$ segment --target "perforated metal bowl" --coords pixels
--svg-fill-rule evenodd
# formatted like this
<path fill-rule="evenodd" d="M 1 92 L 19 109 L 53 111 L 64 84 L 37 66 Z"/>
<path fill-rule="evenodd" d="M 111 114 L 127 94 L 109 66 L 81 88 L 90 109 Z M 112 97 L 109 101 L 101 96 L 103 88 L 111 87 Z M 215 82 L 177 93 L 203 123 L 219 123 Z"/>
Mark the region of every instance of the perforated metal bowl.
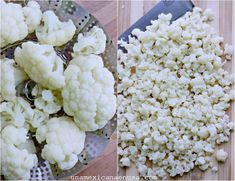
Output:
<path fill-rule="evenodd" d="M 48 161 L 45 161 L 39 158 L 39 163 L 37 167 L 36 167 L 31 170 L 31 180 L 44 180 L 69 178 L 69 177 L 78 173 L 92 160 L 98 156 L 104 149 L 107 145 L 112 134 L 115 132 L 117 124 L 115 115 L 112 120 L 110 120 L 104 128 L 93 132 L 86 132 L 85 148 L 79 156 L 79 160 L 75 166 L 71 169 L 66 171 L 61 171 L 55 166 L 50 165 Z M 72 48 L 76 40 L 78 33 L 85 32 L 89 31 L 93 26 L 98 26 L 102 28 L 101 24 L 90 14 L 83 8 L 73 1 L 63 0 L 50 0 L 48 1 L 36 0 L 40 5 L 43 12 L 47 10 L 53 10 L 59 18 L 60 20 L 65 21 L 69 19 L 73 21 L 77 28 L 76 34 L 72 40 L 68 43 L 62 47 L 56 47 L 55 49 L 58 55 L 67 63 L 71 60 L 71 56 Z M 104 61 L 105 67 L 107 67 L 113 74 L 116 78 L 116 48 L 108 37 L 106 32 L 107 39 L 105 52 L 101 55 Z M 1 58 L 14 58 L 14 51 L 16 47 L 21 45 L 25 41 L 31 40 L 32 41 L 37 41 L 37 40 L 34 34 L 31 34 L 25 38 L 25 39 L 7 47 L 1 49 Z M 27 99 L 31 102 L 30 98 L 27 96 L 28 90 L 27 85 L 23 89 L 19 89 L 17 93 Z M 16 3 L 27 4 L 27 1 L 13 1 Z"/>

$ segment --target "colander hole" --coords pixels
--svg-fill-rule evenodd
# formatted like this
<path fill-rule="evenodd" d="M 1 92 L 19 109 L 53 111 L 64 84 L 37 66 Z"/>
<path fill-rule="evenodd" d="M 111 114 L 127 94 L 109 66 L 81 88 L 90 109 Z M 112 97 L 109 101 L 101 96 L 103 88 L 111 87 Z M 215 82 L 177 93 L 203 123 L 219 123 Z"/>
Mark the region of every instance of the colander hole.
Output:
<path fill-rule="evenodd" d="M 84 22 L 84 19 L 80 20 L 83 22 Z"/>
<path fill-rule="evenodd" d="M 87 19 L 87 16 L 83 17 L 86 19 Z"/>
<path fill-rule="evenodd" d="M 81 23 L 78 23 L 79 26 L 81 26 Z"/>
<path fill-rule="evenodd" d="M 49 169 L 48 168 L 45 169 L 48 173 Z"/>
<path fill-rule="evenodd" d="M 80 156 L 83 157 L 83 154 Z"/>

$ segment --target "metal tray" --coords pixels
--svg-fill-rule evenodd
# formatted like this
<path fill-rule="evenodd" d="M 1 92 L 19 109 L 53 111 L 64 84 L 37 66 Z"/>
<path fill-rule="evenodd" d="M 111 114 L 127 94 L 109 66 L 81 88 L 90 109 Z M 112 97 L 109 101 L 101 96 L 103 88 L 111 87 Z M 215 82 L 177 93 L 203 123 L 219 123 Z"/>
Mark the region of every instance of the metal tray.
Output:
<path fill-rule="evenodd" d="M 48 161 L 46 161 L 39 159 L 39 164 L 31 170 L 31 180 L 47 180 L 64 179 L 74 175 L 78 173 L 88 164 L 94 159 L 101 154 L 107 145 L 112 134 L 116 131 L 117 123 L 116 114 L 107 124 L 104 128 L 93 132 L 86 132 L 85 148 L 79 156 L 79 160 L 75 166 L 71 170 L 61 171 L 55 166 L 50 165 Z M 78 33 L 85 32 L 89 31 L 93 26 L 98 26 L 105 31 L 101 24 L 88 12 L 74 1 L 62 0 L 50 0 L 48 1 L 36 0 L 40 5 L 43 12 L 47 10 L 53 10 L 60 20 L 65 21 L 72 19 L 77 28 L 76 33 L 73 39 L 65 45 L 61 47 L 55 47 L 57 54 L 67 63 L 71 60 L 71 56 L 72 48 L 76 40 Z M 113 74 L 116 78 L 116 48 L 108 37 L 106 32 L 107 39 L 105 52 L 101 55 L 103 59 L 105 65 Z M 16 42 L 12 45 L 5 47 L 1 50 L 1 58 L 7 57 L 8 58 L 14 58 L 14 51 L 16 47 L 21 45 L 24 42 L 29 40 L 33 41 L 37 41 L 35 34 L 29 34 L 24 40 Z M 24 93 L 29 91 L 25 90 L 17 93 L 27 99 L 31 102 L 30 98 Z M 28 2 L 24 0 L 22 1 L 13 1 L 19 3 L 24 5 Z"/>

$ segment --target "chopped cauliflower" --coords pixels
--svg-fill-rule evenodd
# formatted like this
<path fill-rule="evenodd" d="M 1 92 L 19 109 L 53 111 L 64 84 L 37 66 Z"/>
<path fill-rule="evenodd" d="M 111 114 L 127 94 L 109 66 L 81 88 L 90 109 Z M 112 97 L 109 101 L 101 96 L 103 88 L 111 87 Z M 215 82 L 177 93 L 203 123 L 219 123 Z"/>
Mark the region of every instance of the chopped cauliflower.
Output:
<path fill-rule="evenodd" d="M 42 12 L 41 12 L 39 4 L 35 1 L 29 1 L 27 5 L 28 6 L 23 7 L 23 12 L 25 19 L 26 25 L 27 23 L 29 33 L 31 33 L 35 31 L 35 30 L 39 25 L 41 20 L 42 14 Z"/>
<path fill-rule="evenodd" d="M 49 120 L 48 120 L 46 124 L 38 128 L 36 134 L 36 138 L 40 144 L 41 143 L 46 140 L 46 143 L 42 151 L 42 157 L 46 160 L 47 160 L 52 164 L 53 164 L 57 163 L 60 169 L 65 170 L 72 168 L 77 162 L 78 160 L 78 154 L 82 151 L 84 147 L 85 137 L 85 132 L 81 131 L 80 130 L 76 125 L 71 118 L 67 117 L 61 117 L 55 118 L 55 117 Z"/>
<path fill-rule="evenodd" d="M 80 33 L 77 38 L 77 44 L 76 42 L 73 48 L 73 55 L 74 57 L 78 55 L 83 55 L 96 54 L 100 54 L 104 52 L 105 51 L 106 41 L 106 37 L 102 29 L 95 26 L 89 32 L 83 33 L 85 34 Z"/>
<path fill-rule="evenodd" d="M 41 44 L 49 44 L 55 46 L 60 46 L 65 44 L 72 39 L 74 34 L 75 34 L 76 28 L 71 19 L 67 22 L 61 22 L 58 18 L 53 11 L 47 11 L 43 13 L 42 18 L 42 22 L 43 22 L 36 30 L 36 35 L 38 39 Z"/>
<path fill-rule="evenodd" d="M 34 103 L 35 107 L 39 109 L 46 113 L 50 114 L 58 112 L 61 109 L 62 105 L 62 97 L 60 93 L 60 92 L 54 90 L 54 91 L 48 89 L 44 89 L 43 87 L 37 85 L 33 88 L 32 95 L 35 96 Z"/>
<path fill-rule="evenodd" d="M 10 124 L 14 125 L 18 127 L 22 127 L 25 125 L 26 121 L 29 122 L 31 121 L 34 115 L 34 110 L 31 108 L 29 103 L 22 98 L 21 97 L 17 97 L 14 101 L 4 102 L 1 103 L 0 108 L 0 114 L 1 120 L 0 118 L 1 124 L 1 129 Z"/>
<path fill-rule="evenodd" d="M 23 39 L 28 35 L 28 28 L 26 23 L 24 17 L 21 5 L 12 3 L 6 3 L 2 0 L 0 1 L 1 17 L 1 24 L 0 28 L 1 36 L 1 47 L 3 47 L 7 45 Z"/>
<path fill-rule="evenodd" d="M 16 48 L 15 53 L 14 52 L 16 62 L 21 66 L 31 79 L 45 87 L 51 89 L 58 89 L 62 88 L 65 84 L 65 79 L 63 75 L 63 62 L 60 58 L 56 53 L 52 45 L 40 45 L 36 43 L 30 41 L 22 44 L 22 48 L 18 47 Z"/>
<path fill-rule="evenodd" d="M 102 59 L 99 55 L 91 55 L 85 56 L 78 56 L 71 61 L 69 65 L 66 69 L 64 73 L 66 80 L 66 84 L 62 90 L 63 104 L 64 111 L 69 115 L 74 117 L 75 121 L 79 127 L 83 130 L 88 131 L 93 131 L 104 127 L 107 122 L 112 118 L 115 113 L 116 109 L 116 98 L 114 94 L 114 78 L 112 74 L 109 70 L 104 67 Z"/>
<path fill-rule="evenodd" d="M 221 149 L 217 151 L 215 155 L 217 161 L 220 162 L 225 162 L 228 156 L 228 153 L 226 152 L 222 149 Z"/>
<path fill-rule="evenodd" d="M 195 7 L 192 12 L 188 12 L 180 18 L 171 22 L 172 14 L 160 14 L 157 20 L 151 21 L 151 25 L 147 26 L 145 31 L 134 29 L 129 37 L 128 42 L 121 40 L 119 43 L 126 51 L 119 50 L 117 67 L 119 84 L 117 86 L 117 92 L 118 96 L 117 101 L 118 106 L 117 111 L 119 136 L 119 158 L 120 166 L 125 166 L 130 165 L 127 160 L 134 162 L 137 167 L 140 176 L 156 176 L 156 180 L 161 179 L 166 179 L 170 176 L 182 175 L 191 170 L 196 166 L 203 171 L 213 166 L 212 159 L 214 153 L 219 161 L 225 161 L 228 155 L 225 151 L 215 151 L 218 145 L 224 142 L 228 142 L 230 134 L 232 130 L 232 125 L 226 112 L 229 109 L 234 93 L 231 89 L 233 82 L 233 76 L 223 68 L 226 60 L 231 59 L 233 48 L 228 45 L 223 46 L 223 37 L 218 36 L 215 30 L 211 27 L 210 22 L 213 18 L 212 11 L 206 10 L 204 13 L 200 8 Z"/>
<path fill-rule="evenodd" d="M 37 158 L 36 154 L 32 154 L 27 151 L 26 149 L 22 149 L 22 150 L 18 148 L 12 144 L 7 144 L 3 141 L 1 139 L 1 173 L 4 175 L 5 179 L 12 180 L 26 180 L 30 179 L 30 169 L 37 165 Z"/>
<path fill-rule="evenodd" d="M 0 60 L 1 71 L 0 76 L 0 87 L 1 87 L 0 91 L 1 101 L 4 100 L 14 100 L 16 96 L 16 86 L 28 78 L 24 71 L 18 66 L 15 64 L 14 60 L 5 58 Z"/>

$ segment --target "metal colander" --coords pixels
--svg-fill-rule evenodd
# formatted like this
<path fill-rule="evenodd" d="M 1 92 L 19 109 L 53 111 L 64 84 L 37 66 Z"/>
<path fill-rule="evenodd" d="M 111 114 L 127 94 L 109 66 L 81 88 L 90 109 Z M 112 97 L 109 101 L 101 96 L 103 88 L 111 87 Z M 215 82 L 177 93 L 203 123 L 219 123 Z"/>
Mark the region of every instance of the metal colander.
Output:
<path fill-rule="evenodd" d="M 98 156 L 104 149 L 107 145 L 112 134 L 115 132 L 117 124 L 116 114 L 107 124 L 104 128 L 93 132 L 86 132 L 86 137 L 84 150 L 78 155 L 79 160 L 75 166 L 71 170 L 62 171 L 56 166 L 48 164 L 49 162 L 39 158 L 38 166 L 31 169 L 31 180 L 45 180 L 69 178 L 69 177 L 78 173 L 92 160 Z M 72 40 L 65 45 L 61 47 L 55 47 L 56 52 L 63 60 L 66 64 L 72 59 L 71 54 L 73 46 L 76 41 L 78 33 L 86 32 L 90 30 L 93 26 L 98 26 L 102 29 L 102 26 L 95 18 L 79 5 L 73 1 L 61 0 L 50 0 L 48 1 L 36 0 L 40 5 L 43 12 L 47 10 L 53 10 L 62 22 L 71 19 L 77 27 L 76 33 Z M 108 37 L 106 32 L 107 39 L 105 52 L 101 55 L 104 61 L 105 66 L 113 73 L 114 77 L 116 77 L 116 48 Z M 29 40 L 32 41 L 37 41 L 35 34 L 30 34 L 23 40 L 15 43 L 5 48 L 1 49 L 1 58 L 14 58 L 14 51 L 16 47 L 21 45 L 24 42 Z M 28 95 L 30 92 L 30 83 L 28 82 L 17 88 L 17 94 L 23 97 L 32 103 L 32 98 Z M 16 3 L 27 4 L 27 1 L 13 1 Z"/>

